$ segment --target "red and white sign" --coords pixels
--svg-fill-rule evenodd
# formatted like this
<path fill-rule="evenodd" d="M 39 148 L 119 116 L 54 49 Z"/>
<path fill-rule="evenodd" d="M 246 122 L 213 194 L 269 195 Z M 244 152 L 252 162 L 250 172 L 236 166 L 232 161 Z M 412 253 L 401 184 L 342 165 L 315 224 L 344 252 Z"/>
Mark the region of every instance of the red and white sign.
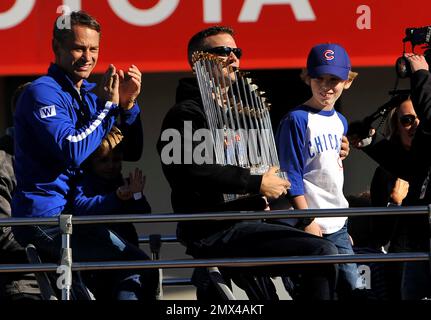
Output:
<path fill-rule="evenodd" d="M 190 70 L 186 58 L 186 48 L 188 40 L 196 32 L 213 24 L 228 25 L 236 30 L 237 43 L 244 51 L 242 67 L 247 69 L 264 68 L 283 68 L 304 67 L 309 49 L 315 44 L 325 42 L 338 43 L 345 47 L 351 58 L 353 68 L 361 66 L 391 66 L 402 51 L 402 40 L 405 28 L 431 25 L 431 2 L 427 0 L 334 0 L 330 1 L 314 0 L 0 0 L 0 75 L 37 74 L 45 73 L 49 64 L 53 59 L 51 47 L 52 28 L 55 20 L 60 14 L 59 6 L 66 6 L 73 10 L 82 9 L 94 16 L 102 24 L 102 34 L 100 58 L 97 71 L 105 70 L 108 64 L 112 63 L 122 68 L 134 63 L 146 72 Z"/>

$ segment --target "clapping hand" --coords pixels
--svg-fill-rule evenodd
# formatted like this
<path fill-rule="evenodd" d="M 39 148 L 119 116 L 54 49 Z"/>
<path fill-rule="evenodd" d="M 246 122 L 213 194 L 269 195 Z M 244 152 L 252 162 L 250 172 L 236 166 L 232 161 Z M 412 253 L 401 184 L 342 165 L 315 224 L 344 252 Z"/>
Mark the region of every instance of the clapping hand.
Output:
<path fill-rule="evenodd" d="M 126 74 L 123 70 L 118 70 L 119 81 L 119 85 L 120 105 L 122 109 L 127 110 L 132 108 L 141 90 L 141 79 L 142 75 L 138 68 L 134 64 L 127 70 Z"/>
<path fill-rule="evenodd" d="M 110 101 L 115 104 L 119 105 L 119 87 L 120 81 L 119 76 L 116 71 L 115 65 L 110 64 L 106 72 L 104 73 L 101 84 L 99 88 L 99 97 L 105 101 Z"/>

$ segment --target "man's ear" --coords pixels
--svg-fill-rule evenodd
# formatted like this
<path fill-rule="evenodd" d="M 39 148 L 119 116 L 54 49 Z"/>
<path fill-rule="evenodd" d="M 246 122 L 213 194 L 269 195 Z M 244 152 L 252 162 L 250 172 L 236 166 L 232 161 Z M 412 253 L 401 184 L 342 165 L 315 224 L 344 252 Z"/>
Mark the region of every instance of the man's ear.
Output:
<path fill-rule="evenodd" d="M 59 52 L 61 45 L 58 40 L 54 39 L 52 41 L 52 49 L 55 55 L 57 56 L 59 53 Z"/>
<path fill-rule="evenodd" d="M 311 78 L 308 74 L 306 77 L 305 75 L 304 81 L 309 87 L 311 84 Z"/>

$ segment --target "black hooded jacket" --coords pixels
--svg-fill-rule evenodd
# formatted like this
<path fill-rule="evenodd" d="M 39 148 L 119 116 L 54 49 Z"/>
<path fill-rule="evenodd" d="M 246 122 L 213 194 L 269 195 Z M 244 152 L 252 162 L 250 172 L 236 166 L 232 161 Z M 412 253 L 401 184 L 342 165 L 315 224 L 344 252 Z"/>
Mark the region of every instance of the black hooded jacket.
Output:
<path fill-rule="evenodd" d="M 256 196 L 234 203 L 223 203 L 223 193 L 242 194 L 252 194 L 256 195 L 259 193 L 262 175 L 251 175 L 249 169 L 228 165 L 208 164 L 197 164 L 193 158 L 193 152 L 202 141 L 193 141 L 192 134 L 188 133 L 184 126 L 189 126 L 193 134 L 199 129 L 209 128 L 205 115 L 198 85 L 196 78 L 186 78 L 179 81 L 176 97 L 176 103 L 168 112 L 163 122 L 157 148 L 159 154 L 161 158 L 163 172 L 172 189 L 171 200 L 174 213 L 199 213 L 219 211 L 260 210 L 264 208 L 262 197 Z M 236 222 L 230 221 L 200 221 L 196 222 L 179 222 L 177 231 L 179 238 L 186 243 L 206 238 L 217 232 L 228 228 Z M 173 153 L 177 157 L 172 157 Z"/>

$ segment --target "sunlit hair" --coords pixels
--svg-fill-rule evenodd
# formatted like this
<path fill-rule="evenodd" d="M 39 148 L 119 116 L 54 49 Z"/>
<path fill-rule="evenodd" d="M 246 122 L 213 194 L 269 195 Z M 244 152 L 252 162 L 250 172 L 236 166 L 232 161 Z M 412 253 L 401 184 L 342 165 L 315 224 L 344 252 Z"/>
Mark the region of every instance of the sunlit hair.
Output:
<path fill-rule="evenodd" d="M 115 126 L 113 126 L 110 132 L 105 137 L 102 141 L 98 148 L 85 160 L 81 167 L 87 171 L 92 170 L 93 166 L 93 162 L 101 159 L 106 157 L 112 153 L 118 154 L 118 153 L 122 155 L 123 151 L 123 145 L 122 141 L 124 137 L 119 129 Z M 113 133 L 116 134 L 116 139 L 109 138 Z"/>
<path fill-rule="evenodd" d="M 119 150 L 121 147 L 121 143 L 124 138 L 124 137 L 120 129 L 115 126 L 113 126 L 111 130 L 107 135 L 102 141 L 99 147 L 95 152 L 97 156 L 101 157 L 105 156 L 110 152 L 113 150 Z"/>
<path fill-rule="evenodd" d="M 408 95 L 404 101 L 403 101 L 396 107 L 390 111 L 384 123 L 383 130 L 383 135 L 388 139 L 394 141 L 399 139 L 399 134 L 398 115 L 398 111 L 400 106 L 407 101 L 411 101 L 410 95 L 409 97 Z"/>
<path fill-rule="evenodd" d="M 73 36 L 72 27 L 76 25 L 83 26 L 96 31 L 100 34 L 101 32 L 101 27 L 97 20 L 90 15 L 84 11 L 73 11 L 70 15 L 70 29 L 63 26 L 59 26 L 57 22 L 60 17 L 55 20 L 53 31 L 53 40 L 56 40 L 58 43 L 63 44 L 65 40 Z"/>
<path fill-rule="evenodd" d="M 300 77 L 305 83 L 309 83 L 309 81 L 311 78 L 308 73 L 307 69 L 305 68 L 304 67 L 301 71 Z M 348 80 L 349 81 L 353 81 L 358 75 L 358 73 L 357 72 L 349 71 Z"/>

